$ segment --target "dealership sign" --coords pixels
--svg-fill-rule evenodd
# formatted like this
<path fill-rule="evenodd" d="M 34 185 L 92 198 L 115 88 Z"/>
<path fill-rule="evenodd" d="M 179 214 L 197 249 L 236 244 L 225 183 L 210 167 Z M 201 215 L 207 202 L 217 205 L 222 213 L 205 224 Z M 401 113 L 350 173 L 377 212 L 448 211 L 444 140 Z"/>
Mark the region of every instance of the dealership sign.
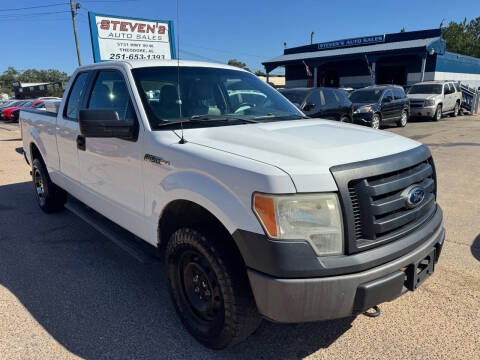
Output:
<path fill-rule="evenodd" d="M 385 35 L 377 35 L 375 36 L 369 36 L 365 37 L 353 38 L 341 40 L 322 43 L 318 43 L 317 46 L 319 50 L 338 48 L 345 47 L 364 45 L 383 42 L 385 41 Z"/>
<path fill-rule="evenodd" d="M 172 21 L 152 20 L 106 15 L 89 12 L 89 20 L 94 60 L 96 62 L 108 60 L 145 60 L 168 59 L 176 58 L 175 52 Z"/>

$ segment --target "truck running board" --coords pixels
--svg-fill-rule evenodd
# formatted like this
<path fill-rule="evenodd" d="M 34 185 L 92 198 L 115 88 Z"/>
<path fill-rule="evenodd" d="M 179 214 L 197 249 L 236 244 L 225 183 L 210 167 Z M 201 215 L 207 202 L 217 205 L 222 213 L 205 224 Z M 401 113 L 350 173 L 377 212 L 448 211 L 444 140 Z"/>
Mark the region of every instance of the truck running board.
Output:
<path fill-rule="evenodd" d="M 131 256 L 141 263 L 146 264 L 157 262 L 160 260 L 156 257 L 156 248 L 135 236 L 135 235 L 116 224 L 70 195 L 65 206 L 67 209 L 79 217 L 114 243 Z"/>

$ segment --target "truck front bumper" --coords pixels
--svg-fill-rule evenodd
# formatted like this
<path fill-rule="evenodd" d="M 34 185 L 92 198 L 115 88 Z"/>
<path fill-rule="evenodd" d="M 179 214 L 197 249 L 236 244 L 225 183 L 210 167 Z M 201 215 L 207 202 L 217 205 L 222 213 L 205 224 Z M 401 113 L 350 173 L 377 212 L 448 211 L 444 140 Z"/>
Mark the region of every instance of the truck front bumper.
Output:
<path fill-rule="evenodd" d="M 406 254 L 391 261 L 364 271 L 343 275 L 314 278 L 277 278 L 248 268 L 248 275 L 258 310 L 265 318 L 277 322 L 288 323 L 307 322 L 341 318 L 351 316 L 362 312 L 373 306 L 386 301 L 391 301 L 409 290 L 414 290 L 432 273 L 441 251 L 445 237 L 445 229 L 440 225 L 417 247 Z"/>
<path fill-rule="evenodd" d="M 410 116 L 413 117 L 434 117 L 436 110 L 436 106 L 420 107 L 412 107 L 411 105 L 410 110 Z"/>

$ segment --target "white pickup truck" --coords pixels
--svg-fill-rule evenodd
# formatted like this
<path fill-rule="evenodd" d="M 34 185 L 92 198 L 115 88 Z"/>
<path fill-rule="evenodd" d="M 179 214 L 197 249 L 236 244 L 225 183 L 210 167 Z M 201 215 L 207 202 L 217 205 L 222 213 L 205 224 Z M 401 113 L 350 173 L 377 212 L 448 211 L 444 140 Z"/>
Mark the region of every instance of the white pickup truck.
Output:
<path fill-rule="evenodd" d="M 166 61 L 136 62 L 107 62 L 81 67 L 74 73 L 57 112 L 22 110 L 20 120 L 26 160 L 31 165 L 34 194 L 42 211 L 54 212 L 74 201 L 118 227 L 162 251 L 172 300 L 185 326 L 198 341 L 211 348 L 223 348 L 243 340 L 258 327 L 262 318 L 283 323 L 306 322 L 347 317 L 365 312 L 380 303 L 393 300 L 408 290 L 414 290 L 432 274 L 445 238 L 441 210 L 436 201 L 436 175 L 433 161 L 428 148 L 415 141 L 387 132 L 327 120 L 309 119 L 279 93 L 248 72 L 230 66 L 186 61 Z"/>

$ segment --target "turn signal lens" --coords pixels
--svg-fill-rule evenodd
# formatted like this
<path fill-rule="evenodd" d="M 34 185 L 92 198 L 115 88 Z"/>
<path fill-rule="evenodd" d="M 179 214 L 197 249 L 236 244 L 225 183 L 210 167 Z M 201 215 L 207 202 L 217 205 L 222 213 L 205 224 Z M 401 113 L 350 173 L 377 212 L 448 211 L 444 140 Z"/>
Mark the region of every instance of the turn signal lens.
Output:
<path fill-rule="evenodd" d="M 263 224 L 270 237 L 277 237 L 277 227 L 275 215 L 274 201 L 273 198 L 260 195 L 261 194 L 255 194 L 254 199 L 254 210 L 257 215 Z"/>

